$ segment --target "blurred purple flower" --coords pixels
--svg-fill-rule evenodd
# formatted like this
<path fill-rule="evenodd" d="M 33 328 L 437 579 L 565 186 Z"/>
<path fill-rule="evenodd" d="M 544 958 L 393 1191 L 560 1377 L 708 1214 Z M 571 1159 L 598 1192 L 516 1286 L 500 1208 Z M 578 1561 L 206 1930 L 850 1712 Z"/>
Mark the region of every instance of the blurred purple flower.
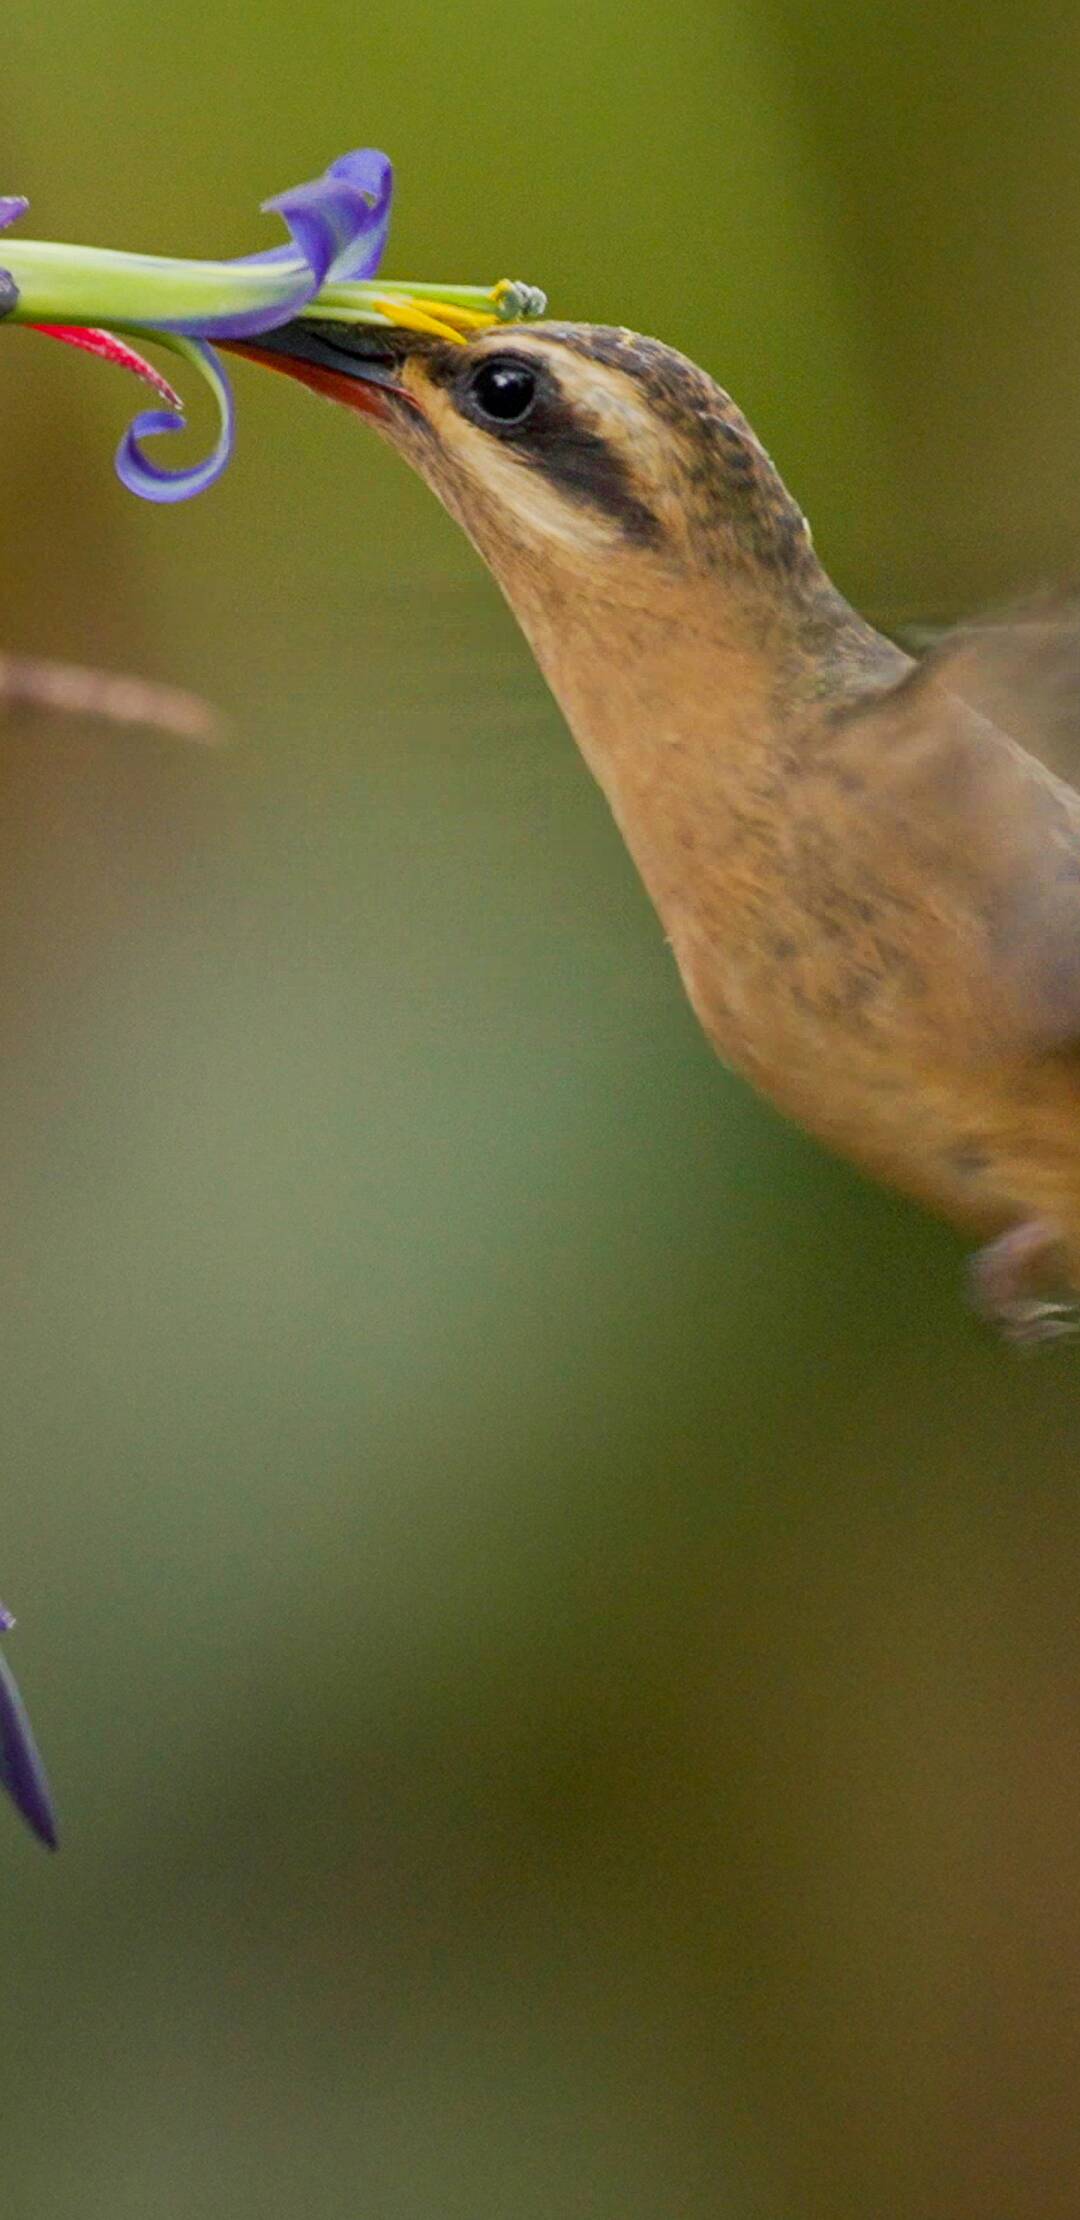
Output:
<path fill-rule="evenodd" d="M 7 1792 L 29 1827 L 46 1846 L 56 1849 L 58 1841 L 56 1818 L 46 1774 L 16 1682 L 4 1657 L 0 1653 L 0 1784 Z M 14 1624 L 13 1616 L 0 1604 L 0 1635 L 9 1631 Z"/>

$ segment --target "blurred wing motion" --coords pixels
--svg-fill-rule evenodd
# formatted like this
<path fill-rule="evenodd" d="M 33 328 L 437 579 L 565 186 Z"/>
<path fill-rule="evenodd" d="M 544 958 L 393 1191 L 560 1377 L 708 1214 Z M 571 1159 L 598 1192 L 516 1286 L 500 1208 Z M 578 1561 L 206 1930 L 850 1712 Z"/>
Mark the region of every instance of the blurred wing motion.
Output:
<path fill-rule="evenodd" d="M 917 666 L 902 683 L 918 688 L 926 680 L 947 687 L 1004 730 L 1059 777 L 1080 785 L 1080 594 L 1056 593 L 1033 598 L 999 613 L 964 623 L 883 615 L 872 620 Z"/>
<path fill-rule="evenodd" d="M 1011 610 L 961 626 L 936 638 L 919 666 L 919 676 L 953 691 L 1059 777 L 1071 783 L 1080 782 L 1080 594 L 1041 596 Z"/>
<path fill-rule="evenodd" d="M 1071 781 L 1080 782 L 1080 598 L 1059 595 L 946 633 L 895 682 L 843 712 L 838 729 L 841 756 L 863 773 L 878 840 L 888 842 L 891 864 L 901 873 L 910 864 L 911 892 L 921 907 L 932 886 L 942 925 L 942 963 L 949 965 L 949 919 L 961 914 L 978 935 L 978 950 L 968 947 L 960 975 L 981 1001 L 984 1044 L 1019 1055 L 1080 1049 L 1080 793 Z"/>
<path fill-rule="evenodd" d="M 56 1818 L 46 1774 L 17 1684 L 4 1658 L 0 1653 L 0 1782 L 35 1835 L 48 1847 L 56 1849 L 58 1840 Z"/>

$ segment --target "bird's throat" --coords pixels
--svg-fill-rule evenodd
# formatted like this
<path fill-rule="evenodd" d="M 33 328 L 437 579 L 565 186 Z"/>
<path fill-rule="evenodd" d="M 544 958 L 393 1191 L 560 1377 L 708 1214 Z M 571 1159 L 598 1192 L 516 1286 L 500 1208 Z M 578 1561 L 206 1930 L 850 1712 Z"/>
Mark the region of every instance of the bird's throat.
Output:
<path fill-rule="evenodd" d="M 727 598 L 719 610 L 712 594 L 693 597 L 680 587 L 635 604 L 514 593 L 515 611 L 587 764 L 605 793 L 631 853 L 669 930 L 687 903 L 698 899 L 700 875 L 717 872 L 745 815 L 749 797 L 772 785 L 781 748 L 790 742 L 790 719 L 778 688 L 775 658 L 755 625 Z"/>

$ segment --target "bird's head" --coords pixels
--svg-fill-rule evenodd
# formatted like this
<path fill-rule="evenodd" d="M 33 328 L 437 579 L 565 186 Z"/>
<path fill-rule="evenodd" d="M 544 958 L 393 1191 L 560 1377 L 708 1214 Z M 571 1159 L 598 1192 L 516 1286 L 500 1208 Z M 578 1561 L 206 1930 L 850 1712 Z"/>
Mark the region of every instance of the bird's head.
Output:
<path fill-rule="evenodd" d="M 534 595 L 649 605 L 666 591 L 706 581 L 732 587 L 763 583 L 770 598 L 802 583 L 813 564 L 806 522 L 737 406 L 702 370 L 670 348 L 625 330 L 555 323 L 487 329 L 464 345 L 421 334 L 297 321 L 242 349 L 366 416 L 420 473 L 476 544 L 518 611 Z"/>
<path fill-rule="evenodd" d="M 714 799 L 719 778 L 755 781 L 754 762 L 823 698 L 841 689 L 882 647 L 836 592 L 816 560 L 805 520 L 739 408 L 705 373 L 675 350 L 622 329 L 553 323 L 486 329 L 463 345 L 420 334 L 298 321 L 240 348 L 364 415 L 416 469 L 475 544 L 499 583 L 615 812 L 656 900 L 665 907 L 656 829 L 663 817 L 667 851 L 697 836 L 674 820 L 722 821 Z"/>
<path fill-rule="evenodd" d="M 462 344 L 424 334 L 299 320 L 239 348 L 368 418 L 420 474 L 479 549 L 513 609 L 588 761 L 605 790 L 657 905 L 674 933 L 693 856 L 740 816 L 748 786 L 757 799 L 776 782 L 761 767 L 777 740 L 873 661 L 883 645 L 842 601 L 816 560 L 805 520 L 737 405 L 701 370 L 677 351 L 623 329 L 552 323 L 489 328 Z"/>

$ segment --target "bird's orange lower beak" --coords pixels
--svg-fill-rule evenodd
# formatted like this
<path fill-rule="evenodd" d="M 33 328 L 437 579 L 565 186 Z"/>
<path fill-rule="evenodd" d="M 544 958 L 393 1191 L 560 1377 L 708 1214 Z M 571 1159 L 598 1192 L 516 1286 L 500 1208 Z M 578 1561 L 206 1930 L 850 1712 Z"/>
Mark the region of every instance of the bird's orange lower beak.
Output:
<path fill-rule="evenodd" d="M 400 406 L 415 411 L 416 403 L 398 381 L 396 355 L 400 360 L 400 349 L 380 342 L 380 335 L 369 327 L 313 323 L 301 318 L 262 335 L 257 341 L 219 341 L 227 350 L 283 373 L 328 398 L 378 422 L 389 423 Z"/>

